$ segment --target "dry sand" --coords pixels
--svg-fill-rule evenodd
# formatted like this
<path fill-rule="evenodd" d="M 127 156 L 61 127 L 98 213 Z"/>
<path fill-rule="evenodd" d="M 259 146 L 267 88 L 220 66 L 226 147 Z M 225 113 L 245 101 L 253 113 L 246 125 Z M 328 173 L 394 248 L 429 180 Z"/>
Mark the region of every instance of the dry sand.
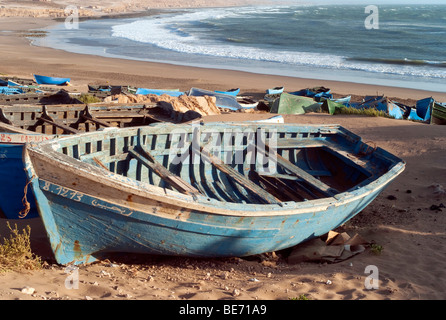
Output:
<path fill-rule="evenodd" d="M 207 300 L 291 300 L 303 295 L 310 299 L 365 300 L 446 299 L 446 276 L 445 272 L 446 250 L 446 207 L 434 211 L 432 205 L 446 204 L 446 194 L 433 185 L 441 185 L 446 188 L 446 126 L 427 125 L 409 121 L 341 115 L 308 114 L 299 116 L 283 116 L 288 123 L 316 124 L 337 123 L 359 135 L 367 142 L 372 142 L 405 160 L 407 164 L 406 169 L 375 201 L 339 230 L 360 236 L 383 247 L 381 254 L 377 255 L 368 250 L 343 262 L 331 264 L 308 263 L 290 264 L 279 254 L 277 259 L 270 256 L 251 259 L 194 259 L 170 257 L 134 256 L 125 255 L 78 268 L 79 288 L 67 288 L 66 281 L 70 275 L 65 267 L 54 264 L 42 224 L 40 219 L 10 221 L 20 228 L 31 224 L 32 247 L 35 253 L 45 258 L 46 266 L 44 270 L 0 273 L 0 300 L 88 299 Z M 33 73 L 49 74 L 57 70 L 58 74 L 71 77 L 73 84 L 81 90 L 89 83 L 96 84 L 111 83 L 154 88 L 175 87 L 186 90 L 193 86 L 218 90 L 239 86 L 244 94 L 262 95 L 267 88 L 283 84 L 289 91 L 314 86 L 326 86 L 341 95 L 347 94 L 362 95 L 379 93 L 402 100 L 423 98 L 432 96 L 441 101 L 446 101 L 446 94 L 386 87 L 261 75 L 232 71 L 203 69 L 89 56 L 30 46 L 28 41 L 14 32 L 1 32 L 0 37 L 0 50 L 2 57 L 0 73 L 28 77 Z M 50 19 L 40 19 L 11 17 L 0 19 L 0 30 L 19 30 L 39 27 L 51 23 Z M 232 113 L 223 115 L 206 117 L 205 121 L 253 120 L 267 118 L 270 114 L 254 114 Z M 364 286 L 369 274 L 364 271 L 371 264 L 379 269 L 379 288 L 370 290 Z M 0 237 L 7 236 L 6 220 L 0 220 Z M 35 292 L 31 296 L 20 291 L 27 286 L 34 288 Z"/>

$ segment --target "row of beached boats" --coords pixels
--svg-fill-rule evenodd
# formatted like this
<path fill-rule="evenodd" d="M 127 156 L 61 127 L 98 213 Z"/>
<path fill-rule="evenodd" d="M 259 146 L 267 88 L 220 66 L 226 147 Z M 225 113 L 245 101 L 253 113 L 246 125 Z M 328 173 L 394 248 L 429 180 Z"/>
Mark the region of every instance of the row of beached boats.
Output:
<path fill-rule="evenodd" d="M 379 96 L 365 96 L 362 102 L 351 102 L 351 96 L 336 98 L 330 93 L 330 89 L 323 87 L 309 88 L 287 93 L 283 91 L 283 87 L 277 87 L 275 91 L 267 90 L 265 98 L 270 104 L 270 110 L 272 113 L 291 114 L 302 114 L 310 112 L 326 112 L 332 114 L 343 108 L 366 109 L 373 109 L 383 112 L 396 119 L 402 119 L 425 122 L 431 124 L 446 124 L 446 103 L 441 103 L 430 97 L 418 100 L 414 106 L 410 106 L 391 100 L 383 95 Z"/>
<path fill-rule="evenodd" d="M 396 119 L 404 119 L 439 124 L 446 124 L 446 104 L 436 101 L 431 97 L 418 100 L 415 106 L 408 106 L 390 99 L 384 96 L 366 96 L 363 101 L 352 103 L 351 96 L 334 98 L 329 88 L 322 87 L 308 88 L 286 93 L 283 86 L 266 89 L 265 101 L 268 103 L 267 107 L 271 113 L 290 114 L 303 114 L 309 112 L 327 112 L 333 115 L 338 108 L 373 109 L 383 112 Z M 158 89 L 136 88 L 126 86 L 125 91 L 131 93 L 145 95 L 151 94 L 178 97 L 182 95 L 197 96 L 212 96 L 216 98 L 216 104 L 219 108 L 231 111 L 237 111 L 257 108 L 260 102 L 240 95 L 240 88 L 235 88 L 224 91 L 193 88 L 187 91 L 181 91 L 177 89 Z M 8 79 L 0 80 L 0 95 L 16 95 L 34 89 L 36 93 L 44 93 L 38 85 L 68 85 L 71 79 L 38 75 L 33 76 L 38 86 L 23 85 L 23 79 L 21 82 Z M 108 85 L 101 86 L 89 86 L 89 92 L 98 95 L 106 96 L 112 94 L 114 89 L 118 88 L 120 93 L 123 86 L 115 87 Z"/>
<path fill-rule="evenodd" d="M 35 106 L 0 106 L 0 183 L 1 209 L 8 218 L 25 218 L 40 217 L 45 227 L 56 261 L 61 264 L 88 263 L 117 252 L 198 257 L 240 257 L 285 249 L 327 233 L 348 221 L 363 209 L 405 169 L 404 161 L 382 149 L 364 143 L 359 136 L 337 125 L 302 125 L 278 123 L 277 119 L 239 122 L 205 122 L 173 123 L 170 118 L 156 118 L 153 112 L 158 106 L 112 105 Z"/>

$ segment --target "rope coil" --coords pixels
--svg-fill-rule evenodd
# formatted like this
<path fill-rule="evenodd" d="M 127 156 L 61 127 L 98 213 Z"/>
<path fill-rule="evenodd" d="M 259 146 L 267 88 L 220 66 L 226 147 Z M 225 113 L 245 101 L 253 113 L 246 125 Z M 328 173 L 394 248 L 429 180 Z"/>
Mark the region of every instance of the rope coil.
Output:
<path fill-rule="evenodd" d="M 24 188 L 24 196 L 22 199 L 22 203 L 25 208 L 19 212 L 19 218 L 21 219 L 25 218 L 28 214 L 31 208 L 30 204 L 27 200 L 27 196 L 28 186 L 32 181 L 35 177 L 35 175 L 32 176 L 32 177 L 27 183 Z"/>

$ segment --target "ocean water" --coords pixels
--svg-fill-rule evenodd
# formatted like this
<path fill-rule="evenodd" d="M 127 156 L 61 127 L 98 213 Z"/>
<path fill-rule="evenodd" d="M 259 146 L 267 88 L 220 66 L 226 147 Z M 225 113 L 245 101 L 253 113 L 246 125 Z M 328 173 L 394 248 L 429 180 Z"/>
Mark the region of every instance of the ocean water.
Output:
<path fill-rule="evenodd" d="M 446 5 L 379 5 L 372 21 L 367 20 L 371 13 L 366 13 L 364 5 L 300 6 L 260 6 L 233 8 L 188 9 L 163 12 L 159 15 L 127 19 L 92 20 L 81 22 L 78 29 L 67 29 L 63 23 L 51 28 L 46 38 L 37 39 L 34 44 L 81 53 L 194 66 L 238 70 L 259 73 L 374 84 L 379 84 L 446 92 Z M 374 23 L 375 29 L 368 27 L 369 23 Z"/>

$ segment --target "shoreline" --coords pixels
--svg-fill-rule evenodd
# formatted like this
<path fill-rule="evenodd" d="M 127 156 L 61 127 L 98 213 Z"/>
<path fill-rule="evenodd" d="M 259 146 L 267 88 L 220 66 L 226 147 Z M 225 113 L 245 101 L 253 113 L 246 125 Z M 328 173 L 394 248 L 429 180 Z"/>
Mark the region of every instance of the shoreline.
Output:
<path fill-rule="evenodd" d="M 421 99 L 431 96 L 438 101 L 446 101 L 446 92 L 440 92 L 383 85 L 358 83 L 345 81 L 323 80 L 286 76 L 282 76 L 226 69 L 216 69 L 175 64 L 106 57 L 89 54 L 72 53 L 64 50 L 32 45 L 32 40 L 17 35 L 18 31 L 44 28 L 61 22 L 51 18 L 31 18 L 13 17 L 0 20 L 1 39 L 0 50 L 5 53 L 10 52 L 10 56 L 6 53 L 4 66 L 0 67 L 0 73 L 30 78 L 34 74 L 57 75 L 48 66 L 52 65 L 57 66 L 57 74 L 72 78 L 74 84 L 84 88 L 87 84 L 103 84 L 107 82 L 119 85 L 129 85 L 137 87 L 159 88 L 168 87 L 178 87 L 182 90 L 188 90 L 192 87 L 214 90 L 224 90 L 234 87 L 240 87 L 242 91 L 252 94 L 264 94 L 266 89 L 271 87 L 282 86 L 289 92 L 312 87 L 322 86 L 332 89 L 332 92 L 341 95 L 352 95 L 359 96 L 383 94 L 393 99 L 397 99 L 401 102 Z M 125 70 L 122 78 L 115 73 Z M 51 62 L 44 57 L 52 57 Z M 152 12 L 148 14 L 158 14 Z"/>

